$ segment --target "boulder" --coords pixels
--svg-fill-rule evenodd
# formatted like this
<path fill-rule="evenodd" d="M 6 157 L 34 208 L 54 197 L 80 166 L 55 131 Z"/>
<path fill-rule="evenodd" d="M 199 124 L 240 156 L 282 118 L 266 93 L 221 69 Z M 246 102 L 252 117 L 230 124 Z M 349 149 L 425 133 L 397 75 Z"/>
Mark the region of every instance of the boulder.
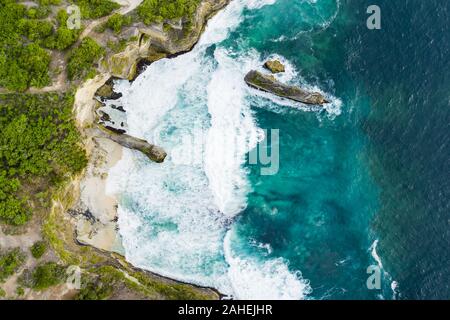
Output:
<path fill-rule="evenodd" d="M 111 104 L 111 108 L 118 111 L 125 113 L 126 113 L 126 111 L 123 107 L 123 106 L 120 105 L 118 106 L 114 104 Z"/>
<path fill-rule="evenodd" d="M 101 110 L 99 112 L 101 116 L 100 119 L 100 120 L 104 122 L 108 122 L 111 121 L 111 118 L 109 114 Z"/>
<path fill-rule="evenodd" d="M 259 90 L 273 94 L 283 98 L 289 99 L 298 102 L 311 105 L 322 105 L 328 102 L 323 95 L 317 92 L 309 92 L 300 88 L 296 86 L 292 86 L 284 84 L 277 80 L 271 75 L 266 75 L 254 70 L 248 73 L 245 77 L 245 81 L 249 86 Z"/>
<path fill-rule="evenodd" d="M 269 70 L 274 74 L 279 73 L 285 72 L 285 67 L 280 61 L 276 60 L 268 60 L 264 65 L 265 68 Z"/>

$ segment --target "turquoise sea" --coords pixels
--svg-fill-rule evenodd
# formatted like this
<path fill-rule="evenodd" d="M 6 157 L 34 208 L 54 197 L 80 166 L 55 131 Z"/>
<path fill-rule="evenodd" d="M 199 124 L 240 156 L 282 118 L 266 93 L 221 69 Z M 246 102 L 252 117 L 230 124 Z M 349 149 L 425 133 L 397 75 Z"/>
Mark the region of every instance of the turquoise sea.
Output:
<path fill-rule="evenodd" d="M 168 160 L 162 165 L 150 163 L 138 153 L 125 151 L 123 158 L 111 171 L 108 180 L 108 192 L 119 196 L 119 225 L 127 259 L 135 265 L 180 280 L 217 288 L 230 297 L 241 299 L 425 299 L 450 297 L 450 135 L 450 2 L 434 0 L 379 0 L 375 2 L 362 0 L 233 0 L 230 5 L 211 20 L 201 40 L 191 53 L 153 63 L 132 83 L 118 81 L 115 88 L 124 94 L 119 101 L 127 111 L 127 128 L 130 133 L 156 143 L 168 151 Z M 321 91 L 332 101 L 326 108 L 313 108 L 275 98 L 247 87 L 242 78 L 251 69 L 262 70 L 262 64 L 269 58 L 279 58 L 287 67 L 286 73 L 277 76 L 282 81 Z M 264 136 L 264 129 L 279 129 L 279 144 L 268 148 L 273 151 L 279 148 L 279 171 L 274 175 L 261 175 L 261 165 L 249 164 L 248 154 Z M 366 27 L 367 7 L 375 3 L 381 8 L 382 30 L 370 30 Z M 366 283 L 370 265 L 381 269 L 381 289 L 369 290 Z"/>

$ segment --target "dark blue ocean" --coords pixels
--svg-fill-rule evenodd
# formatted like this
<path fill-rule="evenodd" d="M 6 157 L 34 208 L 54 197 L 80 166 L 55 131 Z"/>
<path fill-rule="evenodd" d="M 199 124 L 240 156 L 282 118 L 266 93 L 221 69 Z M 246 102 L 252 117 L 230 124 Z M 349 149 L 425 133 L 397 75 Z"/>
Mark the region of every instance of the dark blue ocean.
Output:
<path fill-rule="evenodd" d="M 155 141 L 169 151 L 170 156 L 164 165 L 148 164 L 138 155 L 127 152 L 110 180 L 115 192 L 121 194 L 119 222 L 127 259 L 137 265 L 178 279 L 215 287 L 237 298 L 382 299 L 450 299 L 450 2 L 443 0 L 280 0 L 274 1 L 234 0 L 226 10 L 213 19 L 203 38 L 191 53 L 153 64 L 129 87 L 122 87 L 131 133 Z M 319 89 L 332 99 L 333 107 L 327 110 L 291 106 L 248 89 L 243 81 L 245 72 L 258 67 L 269 57 L 278 57 L 289 66 L 285 81 Z M 252 132 L 256 129 L 279 129 L 279 172 L 274 175 L 261 175 L 261 165 L 223 162 L 230 147 L 225 138 Z M 206 129 L 204 164 L 181 163 L 174 154 L 202 153 L 185 138 Z M 369 30 L 366 25 L 368 7 L 374 4 L 381 8 L 381 30 Z M 373 266 L 380 269 L 380 289 L 366 287 Z M 238 150 L 245 159 L 247 151 Z"/>
<path fill-rule="evenodd" d="M 279 0 L 274 6 L 265 8 L 264 18 L 255 16 L 236 32 L 235 37 L 246 37 L 249 29 L 253 29 L 250 36 L 252 45 L 268 55 L 276 52 L 294 63 L 306 79 L 343 100 L 342 115 L 332 120 L 310 113 L 294 112 L 279 115 L 260 109 L 256 111 L 260 126 L 267 128 L 280 128 L 281 174 L 271 177 L 261 177 L 257 167 L 252 177 L 255 190 L 250 197 L 250 204 L 239 220 L 240 233 L 273 247 L 272 255 L 284 257 L 289 260 L 291 268 L 301 270 L 303 277 L 310 280 L 313 297 L 331 299 L 409 298 L 413 299 L 450 298 L 450 1 L 403 0 L 369 1 L 354 0 L 340 1 L 340 9 L 334 21 L 325 29 L 307 21 L 319 17 L 329 17 L 336 1 L 300 2 Z M 368 250 L 375 240 L 379 240 L 376 251 L 383 265 L 382 290 L 367 290 L 367 266 L 374 263 L 372 255 Z M 381 9 L 382 30 L 370 30 L 366 27 L 367 7 L 376 3 Z M 263 206 L 276 207 L 279 213 L 272 217 L 262 210 Z M 270 41 L 287 34 L 292 39 L 279 42 Z M 394 293 L 391 287 L 392 281 L 399 283 Z"/>

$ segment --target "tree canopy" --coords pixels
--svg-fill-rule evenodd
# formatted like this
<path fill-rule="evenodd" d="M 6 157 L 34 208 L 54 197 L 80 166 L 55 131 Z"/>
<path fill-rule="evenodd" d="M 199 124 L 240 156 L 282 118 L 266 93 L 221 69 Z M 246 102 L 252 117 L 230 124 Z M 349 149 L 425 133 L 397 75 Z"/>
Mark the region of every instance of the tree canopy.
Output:
<path fill-rule="evenodd" d="M 96 61 L 101 58 L 104 53 L 104 49 L 96 42 L 92 39 L 86 36 L 82 41 L 78 47 L 74 48 L 69 58 L 68 67 L 68 75 L 70 80 L 82 78 L 89 77 L 94 69 L 93 66 Z"/>
<path fill-rule="evenodd" d="M 81 14 L 83 18 L 90 19 L 94 19 L 109 15 L 113 11 L 121 7 L 118 3 L 108 0 L 75 0 L 74 3 L 80 7 Z"/>
<path fill-rule="evenodd" d="M 160 23 L 166 20 L 175 19 L 184 17 L 188 18 L 193 15 L 201 0 L 144 0 L 138 8 L 138 14 L 145 24 Z"/>
<path fill-rule="evenodd" d="M 14 94 L 0 96 L 0 156 L 0 220 L 13 225 L 20 225 L 25 223 L 31 215 L 30 201 L 36 200 L 40 191 L 45 191 L 62 181 L 68 176 L 79 172 L 83 169 L 87 162 L 85 153 L 80 144 L 81 140 L 72 116 L 73 97 L 69 94 L 60 95 L 56 94 L 34 95 Z"/>
<path fill-rule="evenodd" d="M 11 0 L 0 0 L 0 33 L 0 86 L 13 90 L 23 91 L 30 86 L 41 87 L 47 85 L 50 81 L 48 70 L 51 58 L 48 52 L 37 44 L 33 42 L 49 35 L 52 31 L 52 25 L 46 22 L 35 20 L 26 20 L 26 7 Z M 29 41 L 25 41 L 23 37 L 27 37 Z"/>

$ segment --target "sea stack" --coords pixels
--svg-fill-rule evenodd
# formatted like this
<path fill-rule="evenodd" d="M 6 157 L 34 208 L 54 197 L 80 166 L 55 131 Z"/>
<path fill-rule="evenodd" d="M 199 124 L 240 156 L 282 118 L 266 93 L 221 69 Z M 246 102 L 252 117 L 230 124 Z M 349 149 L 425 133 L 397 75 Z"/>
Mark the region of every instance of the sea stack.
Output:
<path fill-rule="evenodd" d="M 309 92 L 300 88 L 301 87 L 287 85 L 280 82 L 281 81 L 276 80 L 274 76 L 270 75 L 266 75 L 258 71 L 252 70 L 246 75 L 244 80 L 249 86 L 259 90 L 273 94 L 277 96 L 310 105 L 321 105 L 329 103 L 321 93 L 315 92 Z"/>

